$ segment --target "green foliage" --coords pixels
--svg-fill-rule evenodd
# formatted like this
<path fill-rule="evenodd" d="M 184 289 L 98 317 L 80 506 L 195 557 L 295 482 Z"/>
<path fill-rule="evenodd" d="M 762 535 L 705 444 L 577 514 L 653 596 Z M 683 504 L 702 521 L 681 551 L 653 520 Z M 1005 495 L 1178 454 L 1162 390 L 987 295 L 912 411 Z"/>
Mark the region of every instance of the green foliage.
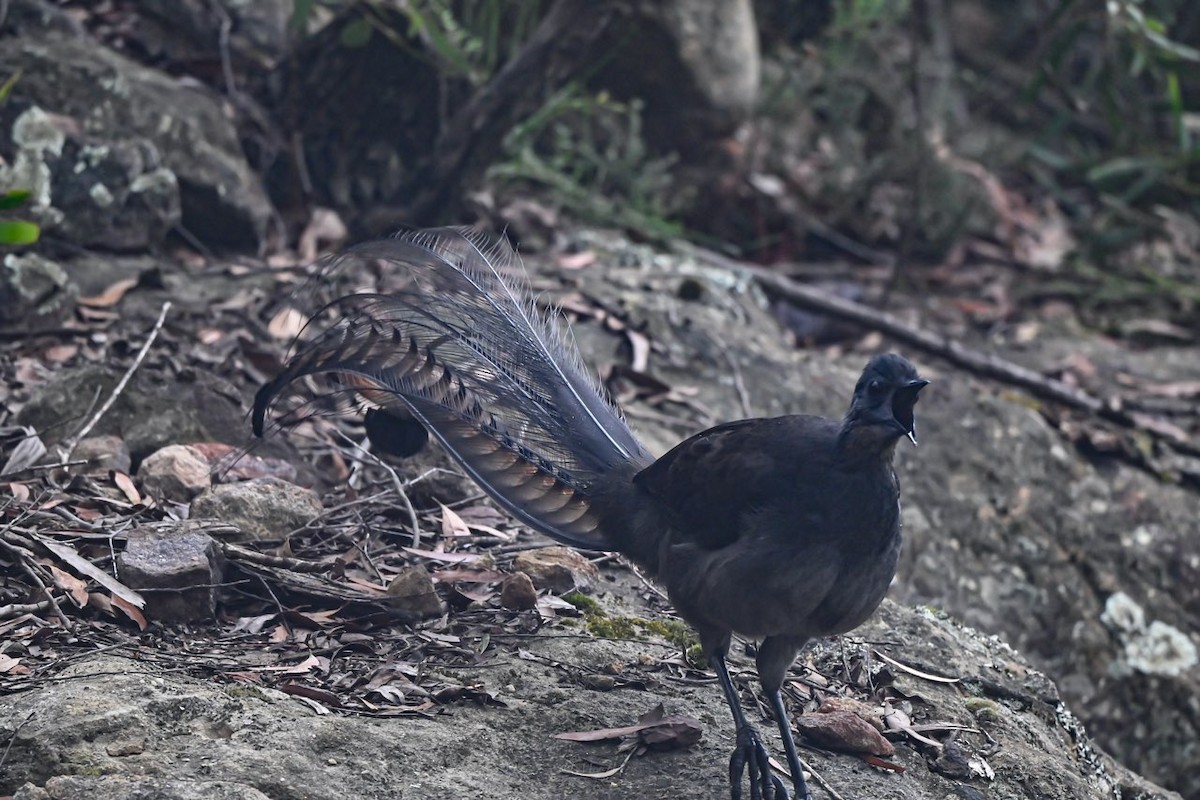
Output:
<path fill-rule="evenodd" d="M 14 74 L 5 81 L 0 87 L 0 104 L 6 102 L 12 90 L 21 78 L 21 71 L 17 70 Z"/>
<path fill-rule="evenodd" d="M 1036 47 L 1039 59 L 1023 97 L 1029 114 L 1043 123 L 1030 163 L 1042 186 L 1078 219 L 1088 221 L 1081 229 L 1088 252 L 1101 260 L 1143 239 L 1160 225 L 1152 210 L 1159 205 L 1200 211 L 1200 142 L 1194 120 L 1198 111 L 1195 76 L 1200 68 L 1200 50 L 1172 38 L 1171 29 L 1184 7 L 1168 0 L 1111 0 L 1104 4 L 1070 0 L 1061 0 Z M 1094 194 L 1081 196 L 1077 190 L 1083 185 Z M 1186 80 L 1191 79 L 1192 97 L 1185 90 Z"/>
<path fill-rule="evenodd" d="M 30 191 L 22 189 L 15 189 L 7 192 L 0 196 L 0 211 L 11 210 L 19 207 L 27 202 L 31 195 Z"/>
<path fill-rule="evenodd" d="M 442 67 L 452 76 L 466 78 L 475 85 L 482 85 L 517 52 L 539 23 L 547 4 L 544 0 L 527 0 L 521 3 L 507 0 L 425 0 L 406 4 L 401 8 L 411 24 L 409 33 L 425 42 Z"/>
<path fill-rule="evenodd" d="M 37 242 L 40 236 L 40 227 L 34 223 L 20 220 L 12 220 L 0 219 L 0 246 L 16 246 L 29 245 Z"/>
<path fill-rule="evenodd" d="M 22 246 L 36 243 L 40 237 L 40 226 L 29 221 L 0 218 L 0 246 Z M 12 189 L 0 194 L 0 211 L 10 211 L 25 205 L 31 196 L 31 191 L 24 189 Z M 0 104 L 5 103 L 21 76 L 21 72 L 17 71 L 0 86 Z"/>
<path fill-rule="evenodd" d="M 576 85 L 561 91 L 507 136 L 504 162 L 494 166 L 488 176 L 505 189 L 538 194 L 545 202 L 584 222 L 627 229 L 652 240 L 679 236 L 682 228 L 672 220 L 687 199 L 672 190 L 670 177 L 674 159 L 652 157 L 643 141 L 640 105 L 619 103 L 604 95 L 592 96 Z M 407 24 L 407 30 L 396 30 L 396 17 L 385 23 L 383 0 L 368 0 L 355 6 L 360 16 L 344 23 L 338 38 L 343 47 L 360 47 L 377 33 L 435 64 L 447 78 L 466 82 L 473 88 L 483 87 L 521 48 L 539 25 L 550 0 L 411 0 L 398 6 L 390 4 Z M 309 31 L 320 11 L 348 5 L 331 0 L 294 0 L 292 23 L 296 30 Z"/>
<path fill-rule="evenodd" d="M 487 175 L 503 188 L 539 191 L 573 217 L 591 224 L 617 226 L 654 241 L 682 236 L 682 227 L 672 220 L 688 199 L 674 191 L 671 173 L 675 158 L 651 156 L 642 135 L 640 102 L 621 103 L 604 94 L 590 95 L 576 85 L 562 90 L 539 111 L 511 132 L 505 144 L 509 159 L 493 167 Z"/>

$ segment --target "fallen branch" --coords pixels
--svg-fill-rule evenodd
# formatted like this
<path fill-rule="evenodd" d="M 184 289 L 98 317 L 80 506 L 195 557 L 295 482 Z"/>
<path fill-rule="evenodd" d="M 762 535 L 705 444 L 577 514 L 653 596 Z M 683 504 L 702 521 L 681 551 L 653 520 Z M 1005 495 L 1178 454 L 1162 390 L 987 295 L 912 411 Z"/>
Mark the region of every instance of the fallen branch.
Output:
<path fill-rule="evenodd" d="M 1003 358 L 978 351 L 948 339 L 940 334 L 910 326 L 886 312 L 845 299 L 813 287 L 798 284 L 785 277 L 760 268 L 744 266 L 742 270 L 752 275 L 760 284 L 796 305 L 863 326 L 910 346 L 942 357 L 958 366 L 1024 389 L 1035 395 L 1074 408 L 1102 415 L 1111 408 L 1111 404 L 1073 387 Z"/>
<path fill-rule="evenodd" d="M 898 342 L 937 356 L 974 373 L 1024 390 L 1036 397 L 1091 414 L 1127 429 L 1142 432 L 1178 451 L 1192 455 L 1200 455 L 1200 448 L 1167 433 L 1149 415 L 1126 412 L 1124 399 L 1117 397 L 1101 398 L 1003 358 L 970 348 L 936 333 L 909 325 L 886 312 L 839 297 L 811 286 L 802 285 L 774 272 L 730 259 L 717 253 L 689 245 L 684 248 L 687 253 L 716 266 L 749 275 L 769 291 L 798 306 L 877 331 Z"/>

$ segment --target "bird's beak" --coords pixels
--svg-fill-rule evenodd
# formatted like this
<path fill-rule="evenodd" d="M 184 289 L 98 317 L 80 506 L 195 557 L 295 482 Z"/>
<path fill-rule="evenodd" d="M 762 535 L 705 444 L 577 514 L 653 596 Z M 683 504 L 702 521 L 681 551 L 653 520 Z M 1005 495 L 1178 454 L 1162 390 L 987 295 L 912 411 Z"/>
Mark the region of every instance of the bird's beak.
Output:
<path fill-rule="evenodd" d="M 918 445 L 915 431 L 915 422 L 914 407 L 917 401 L 920 390 L 928 385 L 929 381 L 921 379 L 916 379 L 895 390 L 892 400 L 892 412 L 894 420 L 898 423 L 914 446 Z"/>

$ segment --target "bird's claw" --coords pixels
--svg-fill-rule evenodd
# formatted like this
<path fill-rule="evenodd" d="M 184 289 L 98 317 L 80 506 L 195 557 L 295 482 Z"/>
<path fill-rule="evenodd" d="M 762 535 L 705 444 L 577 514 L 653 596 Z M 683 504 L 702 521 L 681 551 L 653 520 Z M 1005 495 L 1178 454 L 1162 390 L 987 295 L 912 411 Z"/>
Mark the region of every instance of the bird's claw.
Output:
<path fill-rule="evenodd" d="M 770 757 L 757 730 L 753 726 L 747 725 L 737 730 L 735 750 L 730 759 L 731 800 L 742 800 L 742 776 L 749 769 L 750 800 L 789 800 L 789 795 L 781 779 L 773 773 L 770 763 Z"/>

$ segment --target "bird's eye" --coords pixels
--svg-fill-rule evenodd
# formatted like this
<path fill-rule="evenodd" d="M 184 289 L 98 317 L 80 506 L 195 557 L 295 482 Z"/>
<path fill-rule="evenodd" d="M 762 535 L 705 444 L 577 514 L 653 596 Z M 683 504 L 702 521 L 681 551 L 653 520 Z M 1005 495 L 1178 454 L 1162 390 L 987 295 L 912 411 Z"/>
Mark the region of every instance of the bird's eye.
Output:
<path fill-rule="evenodd" d="M 872 379 L 867 388 L 869 393 L 873 395 L 878 395 L 881 391 L 883 387 L 881 381 L 877 379 Z"/>

